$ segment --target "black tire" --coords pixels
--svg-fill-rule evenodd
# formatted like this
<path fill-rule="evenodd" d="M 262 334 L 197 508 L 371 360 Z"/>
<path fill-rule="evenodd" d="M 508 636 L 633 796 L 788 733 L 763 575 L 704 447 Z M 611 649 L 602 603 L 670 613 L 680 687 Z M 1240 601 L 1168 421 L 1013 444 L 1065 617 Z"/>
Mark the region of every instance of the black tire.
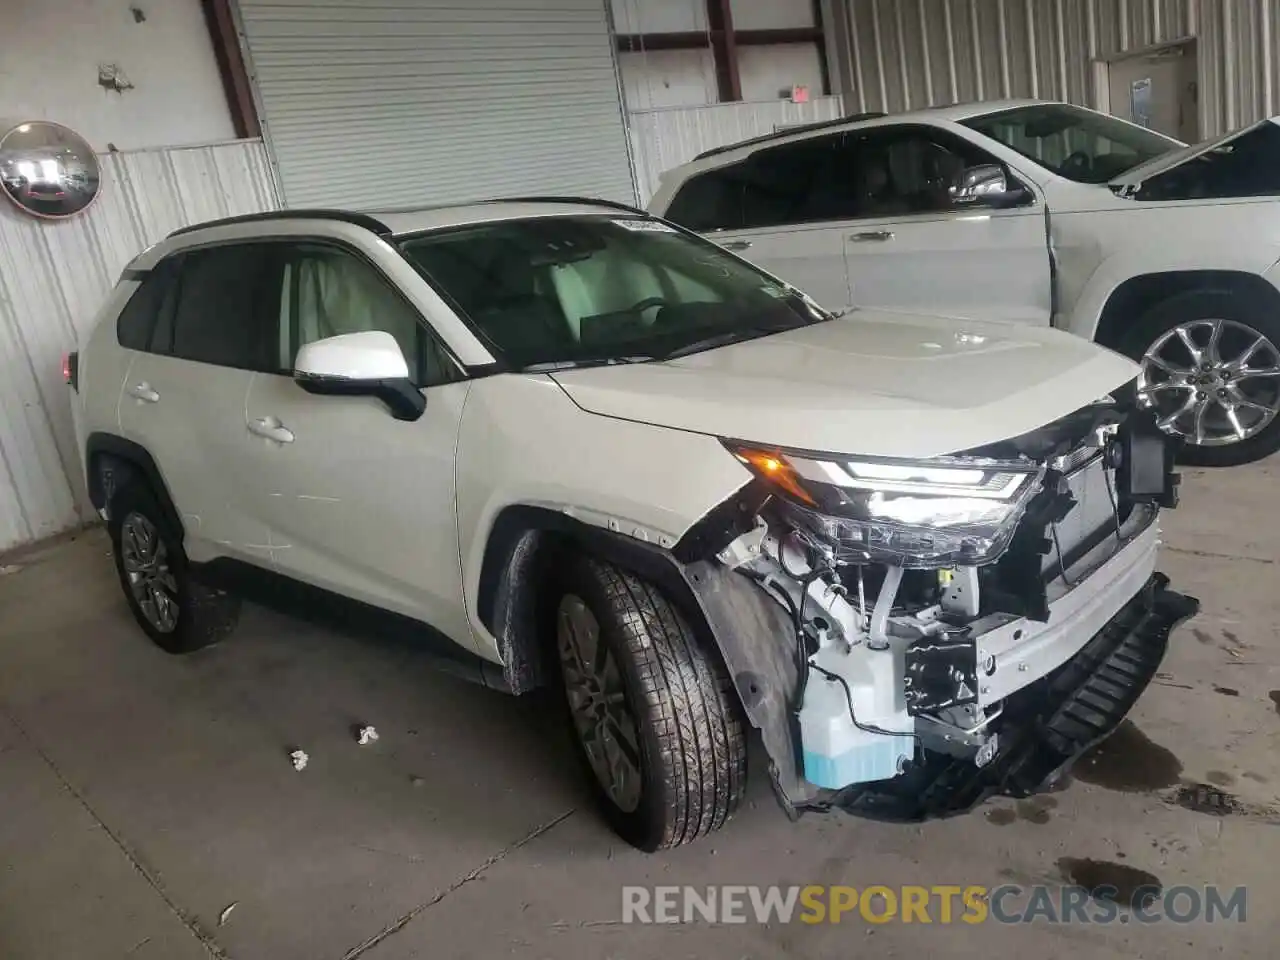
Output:
<path fill-rule="evenodd" d="M 1181 324 L 1203 319 L 1222 319 L 1236 322 L 1265 336 L 1275 345 L 1280 346 L 1280 317 L 1265 304 L 1254 298 L 1228 290 L 1194 290 L 1174 297 L 1157 304 L 1142 315 L 1120 345 L 1121 352 L 1138 362 L 1159 337 Z M 1280 416 L 1257 434 L 1235 443 L 1218 446 L 1201 446 L 1189 441 L 1184 444 L 1178 462 L 1196 466 L 1224 467 L 1252 463 L 1280 450 Z M 1276 389 L 1280 390 L 1280 380 L 1276 381 Z"/>
<path fill-rule="evenodd" d="M 154 492 L 142 479 L 132 478 L 115 491 L 108 507 L 108 527 L 115 564 L 122 590 L 138 624 L 157 646 L 169 653 L 177 654 L 188 653 L 215 643 L 231 633 L 237 625 L 241 606 L 239 598 L 195 582 L 190 575 L 190 568 L 179 536 L 167 520 Z M 175 591 L 168 591 L 176 603 L 176 617 L 172 630 L 163 630 L 151 621 L 134 594 L 126 568 L 122 540 L 125 521 L 132 515 L 138 515 L 154 528 L 163 546 Z"/>
<path fill-rule="evenodd" d="M 552 613 L 578 597 L 598 622 L 599 645 L 619 666 L 626 707 L 636 722 L 640 750 L 639 805 L 623 810 L 609 794 L 594 771 L 581 735 L 574 729 L 574 742 L 605 819 L 619 836 L 642 851 L 651 852 L 688 843 L 721 828 L 741 803 L 746 781 L 746 737 L 740 707 L 730 678 L 716 651 L 706 651 L 685 618 L 656 586 L 602 561 L 583 555 L 568 556 L 553 593 Z M 561 654 L 556 655 L 563 668 L 556 673 L 567 683 Z M 571 722 L 573 711 L 565 699 Z"/>

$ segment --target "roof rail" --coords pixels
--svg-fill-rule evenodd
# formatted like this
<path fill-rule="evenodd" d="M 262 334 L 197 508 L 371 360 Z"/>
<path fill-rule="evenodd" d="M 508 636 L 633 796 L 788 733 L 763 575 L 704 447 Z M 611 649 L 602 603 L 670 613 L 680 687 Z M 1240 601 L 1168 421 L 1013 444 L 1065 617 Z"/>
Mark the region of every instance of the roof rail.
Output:
<path fill-rule="evenodd" d="M 266 222 L 277 220 L 334 220 L 348 223 L 365 228 L 381 236 L 388 236 L 392 232 L 388 226 L 373 216 L 351 211 L 332 209 L 284 209 L 240 215 L 190 225 L 171 232 L 167 237 L 171 238 L 209 228 L 245 223 Z"/>
<path fill-rule="evenodd" d="M 536 196 L 534 197 L 507 197 L 492 199 L 484 202 L 492 203 L 513 202 L 540 203 L 558 203 L 603 206 L 638 214 L 648 217 L 653 217 L 650 213 L 641 208 L 617 201 L 596 198 L 565 196 Z"/>
<path fill-rule="evenodd" d="M 844 116 L 839 118 L 798 125 L 769 134 L 713 148 L 696 155 L 694 161 L 728 152 L 747 146 L 764 143 L 792 135 L 866 120 L 879 119 L 889 115 L 883 112 L 864 112 Z"/>

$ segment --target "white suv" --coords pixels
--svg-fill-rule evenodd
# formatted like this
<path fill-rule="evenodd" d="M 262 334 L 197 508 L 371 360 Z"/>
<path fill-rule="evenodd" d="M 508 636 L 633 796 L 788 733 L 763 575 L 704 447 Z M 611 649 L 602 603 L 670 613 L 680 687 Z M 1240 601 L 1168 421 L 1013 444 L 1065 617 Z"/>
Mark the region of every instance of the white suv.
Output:
<path fill-rule="evenodd" d="M 404 630 L 447 651 L 477 679 L 513 693 L 559 685 L 608 820 L 627 841 L 647 850 L 686 842 L 721 826 L 744 794 L 747 723 L 760 730 L 778 798 L 790 812 L 836 806 L 873 815 L 913 820 L 963 810 L 995 791 L 1030 792 L 1114 728 L 1155 673 L 1172 626 L 1196 608 L 1155 572 L 1158 510 L 1175 499 L 1169 440 L 1134 403 L 1131 361 L 1058 331 L 862 312 L 836 319 L 798 291 L 709 242 L 627 206 L 554 198 L 380 214 L 288 210 L 181 229 L 130 264 L 67 373 L 91 498 L 105 515 L 125 596 L 143 630 L 167 652 L 193 651 L 231 631 L 243 592 L 370 630 Z"/>
<path fill-rule="evenodd" d="M 851 304 L 1052 325 L 1118 350 L 1141 362 L 1140 395 L 1167 430 L 1185 436 L 1184 461 L 1204 465 L 1249 463 L 1280 448 L 1280 124 L 1270 120 L 1193 148 L 1117 118 L 1065 104 L 1032 100 L 959 105 L 894 116 L 862 115 L 714 150 L 665 175 L 650 211 L 715 238 L 834 309 Z"/>

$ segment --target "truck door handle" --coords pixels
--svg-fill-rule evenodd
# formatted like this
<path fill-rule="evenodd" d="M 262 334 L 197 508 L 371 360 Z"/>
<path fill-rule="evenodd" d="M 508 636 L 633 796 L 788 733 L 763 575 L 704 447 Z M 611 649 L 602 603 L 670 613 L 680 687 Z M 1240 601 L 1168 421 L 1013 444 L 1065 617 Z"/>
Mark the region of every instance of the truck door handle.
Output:
<path fill-rule="evenodd" d="M 870 231 L 852 234 L 850 238 L 852 241 L 861 242 L 887 241 L 893 239 L 894 235 L 892 231 Z"/>
<path fill-rule="evenodd" d="M 248 428 L 253 433 L 278 443 L 291 443 L 295 438 L 293 432 L 285 428 L 275 417 L 267 417 L 250 421 Z"/>
<path fill-rule="evenodd" d="M 748 240 L 735 240 L 727 241 L 721 245 L 726 249 L 732 251 L 740 251 L 748 249 L 752 246 L 752 242 Z"/>
<path fill-rule="evenodd" d="M 130 388 L 129 392 L 131 396 L 139 400 L 149 403 L 154 403 L 158 402 L 160 398 L 160 394 L 145 381 L 136 384 Z"/>

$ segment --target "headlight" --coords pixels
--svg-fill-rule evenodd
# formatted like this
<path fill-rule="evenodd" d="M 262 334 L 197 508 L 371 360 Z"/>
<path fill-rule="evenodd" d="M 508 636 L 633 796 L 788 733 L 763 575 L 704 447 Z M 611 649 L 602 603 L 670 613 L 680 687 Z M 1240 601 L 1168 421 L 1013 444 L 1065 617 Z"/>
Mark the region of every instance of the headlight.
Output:
<path fill-rule="evenodd" d="M 755 474 L 770 483 L 787 502 L 795 522 L 835 548 L 843 560 L 881 562 L 913 568 L 931 568 L 989 563 L 1005 551 L 1029 502 L 1041 488 L 1044 467 L 1028 460 L 1004 461 L 972 457 L 942 457 L 918 461 L 820 456 L 726 442 L 727 447 Z"/>

